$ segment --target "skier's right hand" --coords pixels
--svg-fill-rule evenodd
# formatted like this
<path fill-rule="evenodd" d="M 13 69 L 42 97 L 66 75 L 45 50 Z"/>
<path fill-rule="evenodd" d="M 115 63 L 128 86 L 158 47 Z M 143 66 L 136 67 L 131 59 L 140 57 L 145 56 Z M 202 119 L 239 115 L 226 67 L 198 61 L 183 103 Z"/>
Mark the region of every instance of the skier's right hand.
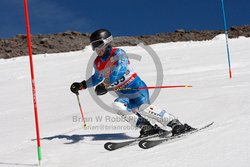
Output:
<path fill-rule="evenodd" d="M 83 81 L 79 83 L 80 82 L 75 82 L 71 85 L 70 89 L 73 93 L 78 94 L 78 91 L 84 89 L 88 88 L 87 87 L 85 79 L 84 81 Z"/>

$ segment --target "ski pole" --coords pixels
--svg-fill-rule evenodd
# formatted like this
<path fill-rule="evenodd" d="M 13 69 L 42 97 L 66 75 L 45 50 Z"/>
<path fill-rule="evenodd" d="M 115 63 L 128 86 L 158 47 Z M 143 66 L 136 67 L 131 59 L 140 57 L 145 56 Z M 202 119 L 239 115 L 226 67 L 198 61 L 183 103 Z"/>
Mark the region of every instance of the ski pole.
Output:
<path fill-rule="evenodd" d="M 155 89 L 170 88 L 190 88 L 193 86 L 187 85 L 176 85 L 172 86 L 148 86 L 144 87 L 132 88 L 109 88 L 106 90 L 110 91 L 114 91 L 129 90 L 140 90 L 151 89 Z"/>
<path fill-rule="evenodd" d="M 86 125 L 86 121 L 84 117 L 84 113 L 81 105 L 79 97 L 79 93 L 77 92 L 76 94 L 78 103 L 80 110 L 82 118 L 82 119 L 84 122 L 84 127 L 88 126 Z"/>
<path fill-rule="evenodd" d="M 142 87 L 137 88 L 138 90 L 151 89 L 155 89 L 170 88 L 190 88 L 193 86 L 185 85 L 176 85 L 174 86 L 156 86 Z"/>

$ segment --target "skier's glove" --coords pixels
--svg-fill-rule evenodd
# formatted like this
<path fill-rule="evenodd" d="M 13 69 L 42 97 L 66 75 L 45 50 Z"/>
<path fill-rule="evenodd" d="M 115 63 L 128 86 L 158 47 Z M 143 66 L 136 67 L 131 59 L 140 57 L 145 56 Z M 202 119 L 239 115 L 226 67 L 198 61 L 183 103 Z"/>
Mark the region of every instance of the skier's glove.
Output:
<path fill-rule="evenodd" d="M 71 85 L 70 89 L 73 93 L 78 94 L 78 91 L 84 89 L 88 88 L 87 87 L 85 79 L 84 81 L 83 81 L 79 83 L 80 82 L 75 82 Z"/>
<path fill-rule="evenodd" d="M 108 91 L 103 83 L 99 84 L 97 87 L 96 85 L 95 91 L 97 95 L 103 95 L 107 93 Z"/>

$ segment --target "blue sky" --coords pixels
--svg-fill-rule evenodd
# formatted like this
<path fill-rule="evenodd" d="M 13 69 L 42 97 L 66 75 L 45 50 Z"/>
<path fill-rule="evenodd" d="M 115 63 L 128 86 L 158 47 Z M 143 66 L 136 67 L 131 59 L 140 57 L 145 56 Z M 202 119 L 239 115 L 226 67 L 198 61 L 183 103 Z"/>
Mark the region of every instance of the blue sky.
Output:
<path fill-rule="evenodd" d="M 67 30 L 86 32 L 92 32 L 97 29 L 102 28 L 110 29 L 114 36 L 125 36 L 153 34 L 164 32 L 172 32 L 177 29 L 196 30 L 212 30 L 223 29 L 223 20 L 221 8 L 221 0 L 182 0 L 178 1 L 160 0 L 125 0 L 121 1 L 115 0 L 34 0 L 28 0 L 31 28 L 31 34 L 49 34 L 68 31 Z M 23 8 L 23 0 L 1 0 L 0 5 L 0 38 L 7 38 L 12 37 L 18 34 L 25 34 L 25 20 Z M 224 0 L 228 26 L 250 24 L 250 16 L 249 12 L 250 0 Z"/>

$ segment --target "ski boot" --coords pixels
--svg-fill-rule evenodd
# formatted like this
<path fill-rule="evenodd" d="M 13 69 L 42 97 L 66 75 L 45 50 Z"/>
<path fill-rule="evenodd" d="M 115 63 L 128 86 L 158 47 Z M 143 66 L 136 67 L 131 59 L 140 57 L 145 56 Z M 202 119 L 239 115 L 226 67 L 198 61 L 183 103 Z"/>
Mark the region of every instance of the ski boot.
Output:
<path fill-rule="evenodd" d="M 171 127 L 172 129 L 172 136 L 174 136 L 189 132 L 194 130 L 196 129 L 192 127 L 187 124 L 181 124 L 179 120 L 177 119 L 172 120 L 171 122 L 169 122 L 167 126 Z"/>
<path fill-rule="evenodd" d="M 141 127 L 140 134 L 139 138 L 145 137 L 156 134 L 164 135 L 166 131 L 162 129 L 158 126 L 155 124 L 154 126 L 150 124 L 150 122 L 146 120 L 145 120 L 142 126 Z"/>

